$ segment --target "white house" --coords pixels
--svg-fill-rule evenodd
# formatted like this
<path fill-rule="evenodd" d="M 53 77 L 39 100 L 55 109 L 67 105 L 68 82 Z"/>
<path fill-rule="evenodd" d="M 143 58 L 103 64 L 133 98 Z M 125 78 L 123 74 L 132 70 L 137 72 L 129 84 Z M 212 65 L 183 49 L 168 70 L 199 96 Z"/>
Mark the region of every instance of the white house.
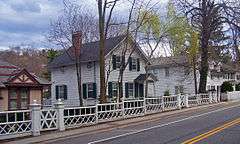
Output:
<path fill-rule="evenodd" d="M 194 94 L 195 92 L 194 79 L 193 71 L 189 69 L 189 65 L 188 60 L 186 56 L 179 56 L 177 57 L 162 57 L 156 58 L 152 60 L 150 68 L 150 72 L 154 74 L 157 78 L 159 80 L 155 82 L 156 87 L 156 92 L 154 92 L 158 95 L 163 95 L 167 91 L 171 94 L 177 94 L 181 93 L 190 94 Z M 209 62 L 209 71 L 207 79 L 207 85 L 206 89 L 210 91 L 214 91 L 216 92 L 218 96 L 220 96 L 220 92 L 221 86 L 222 85 L 224 81 L 228 81 L 234 84 L 235 85 L 240 83 L 240 70 L 231 65 L 228 65 L 220 63 L 211 62 L 210 64 Z M 197 81 L 197 87 L 199 84 L 199 79 L 200 77 L 198 69 L 196 73 Z"/>
<path fill-rule="evenodd" d="M 119 69 L 122 62 L 128 65 L 126 68 L 123 75 L 123 92 L 124 98 L 128 99 L 135 98 L 143 97 L 144 93 L 144 83 L 147 78 L 149 85 L 148 95 L 154 96 L 154 83 L 157 79 L 151 74 L 146 78 L 145 70 L 146 58 L 143 52 L 139 46 L 129 38 L 127 41 L 126 36 L 119 36 L 107 39 L 105 43 L 105 47 L 106 77 L 108 77 L 107 92 L 109 100 L 114 99 L 118 92 L 117 90 L 119 73 Z M 53 102 L 60 98 L 64 100 L 66 104 L 71 105 L 79 105 L 78 85 L 75 62 L 75 52 L 72 46 L 69 49 L 59 56 L 54 59 L 48 66 L 51 72 L 52 88 L 51 86 L 52 100 Z M 99 41 L 89 43 L 81 44 L 81 33 L 75 33 L 73 36 L 73 45 L 77 48 L 77 52 L 80 56 L 81 68 L 82 97 L 84 98 L 84 105 L 90 105 L 95 104 L 100 94 L 100 80 L 99 53 Z M 127 51 L 125 55 L 122 55 L 123 50 L 126 48 L 126 43 L 128 42 Z M 126 62 L 128 59 L 128 63 Z M 108 72 L 110 72 L 108 76 Z"/>

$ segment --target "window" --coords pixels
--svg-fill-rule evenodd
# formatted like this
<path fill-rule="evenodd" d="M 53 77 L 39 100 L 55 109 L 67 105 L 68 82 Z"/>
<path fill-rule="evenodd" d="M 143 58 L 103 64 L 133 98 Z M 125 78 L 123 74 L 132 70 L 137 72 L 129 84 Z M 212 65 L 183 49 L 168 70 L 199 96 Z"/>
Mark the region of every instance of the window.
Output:
<path fill-rule="evenodd" d="M 118 93 L 118 83 L 117 82 L 113 82 L 112 85 L 112 95 L 113 97 L 117 97 Z"/>
<path fill-rule="evenodd" d="M 165 68 L 165 76 L 168 77 L 169 77 L 169 68 Z"/>
<path fill-rule="evenodd" d="M 121 57 L 120 56 L 116 56 L 116 68 L 120 68 L 121 66 Z"/>
<path fill-rule="evenodd" d="M 178 85 L 180 86 L 175 86 L 175 94 L 184 94 L 184 89 L 183 85 Z"/>
<path fill-rule="evenodd" d="M 237 80 L 240 80 L 240 75 L 238 75 L 236 76 Z"/>
<path fill-rule="evenodd" d="M 134 95 L 134 88 L 133 83 L 125 83 L 125 94 L 126 98 L 131 97 L 135 96 Z"/>
<path fill-rule="evenodd" d="M 9 92 L 9 109 L 11 110 L 22 109 L 26 109 L 28 108 L 29 90 L 26 88 L 18 88 L 14 89 L 10 89 Z"/>
<path fill-rule="evenodd" d="M 158 73 L 158 69 L 154 69 L 153 72 L 153 73 L 157 75 Z"/>
<path fill-rule="evenodd" d="M 93 98 L 94 96 L 93 97 L 94 93 L 93 83 L 88 83 L 90 84 L 87 84 L 88 98 Z"/>
<path fill-rule="evenodd" d="M 207 90 L 210 90 L 211 88 L 211 86 L 209 85 L 207 85 Z"/>
<path fill-rule="evenodd" d="M 66 100 L 67 98 L 67 86 L 65 85 L 57 85 L 56 88 L 56 99 L 62 99 Z"/>
<path fill-rule="evenodd" d="M 17 98 L 18 100 L 17 95 L 17 90 L 16 89 L 12 89 L 10 90 L 9 91 L 9 109 L 12 110 L 16 110 L 18 107 L 17 100 L 18 102 Z"/>
<path fill-rule="evenodd" d="M 132 58 L 132 70 L 137 70 L 137 59 Z"/>
<path fill-rule="evenodd" d="M 128 92 L 129 96 L 131 96 L 132 98 L 133 94 L 133 83 L 129 83 L 128 88 Z"/>
<path fill-rule="evenodd" d="M 215 86 L 211 86 L 211 90 L 210 88 L 211 91 L 215 91 Z"/>
<path fill-rule="evenodd" d="M 108 97 L 110 98 L 117 97 L 118 93 L 118 82 L 108 82 Z"/>
<path fill-rule="evenodd" d="M 140 71 L 140 60 L 136 58 L 129 57 L 129 71 Z"/>
<path fill-rule="evenodd" d="M 97 94 L 96 93 L 96 83 L 86 83 L 84 84 L 83 85 L 83 97 L 84 99 L 93 98 L 95 99 Z"/>
<path fill-rule="evenodd" d="M 124 60 L 124 56 L 119 56 L 113 55 L 112 58 L 112 64 L 113 70 L 118 69 L 121 67 L 122 63 L 124 63 L 125 59 Z"/>
<path fill-rule="evenodd" d="M 230 79 L 235 79 L 235 74 L 234 73 L 230 73 Z"/>
<path fill-rule="evenodd" d="M 87 64 L 87 68 L 90 69 L 91 69 L 93 64 L 91 63 L 93 62 L 88 62 Z"/>

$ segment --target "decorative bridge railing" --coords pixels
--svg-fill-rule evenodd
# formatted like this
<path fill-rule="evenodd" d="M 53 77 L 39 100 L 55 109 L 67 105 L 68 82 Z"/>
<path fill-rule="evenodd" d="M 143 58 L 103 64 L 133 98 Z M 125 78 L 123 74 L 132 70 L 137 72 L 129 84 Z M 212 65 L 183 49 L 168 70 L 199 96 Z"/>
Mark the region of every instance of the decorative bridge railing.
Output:
<path fill-rule="evenodd" d="M 171 96 L 151 97 L 140 99 L 126 100 L 119 103 L 112 103 L 98 104 L 94 106 L 78 107 L 64 107 L 64 103 L 60 100 L 52 107 L 41 107 L 41 105 L 35 103 L 30 105 L 31 110 L 9 111 L 0 112 L 0 139 L 13 138 L 13 137 L 31 135 L 35 136 L 40 135 L 40 132 L 45 131 L 54 130 L 58 130 L 62 131 L 66 129 L 73 128 L 105 122 L 128 118 L 133 117 L 143 116 L 148 114 L 160 112 L 165 111 L 173 110 L 207 104 L 217 101 L 212 95 L 204 94 L 198 94 L 196 95 L 175 95 Z"/>

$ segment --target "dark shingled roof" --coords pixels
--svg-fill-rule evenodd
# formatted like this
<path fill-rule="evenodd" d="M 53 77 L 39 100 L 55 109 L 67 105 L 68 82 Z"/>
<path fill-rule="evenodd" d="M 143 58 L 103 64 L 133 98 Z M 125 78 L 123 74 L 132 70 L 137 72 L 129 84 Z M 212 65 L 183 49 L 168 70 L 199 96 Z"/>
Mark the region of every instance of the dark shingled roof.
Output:
<path fill-rule="evenodd" d="M 81 63 L 82 62 L 99 61 L 99 41 L 95 41 L 97 42 L 92 42 L 83 44 L 81 48 L 80 59 Z M 71 47 L 66 51 L 64 51 L 61 55 L 57 57 L 50 63 L 48 65 L 49 68 L 54 68 L 64 66 L 71 65 L 75 64 L 73 49 L 73 47 Z M 124 35 L 120 35 L 122 36 L 119 36 L 107 39 L 105 43 L 105 55 L 107 54 L 114 48 L 127 36 Z"/>
<path fill-rule="evenodd" d="M 155 81 L 157 81 L 156 75 L 155 77 L 153 74 L 149 73 L 147 78 L 147 74 L 140 74 L 134 81 L 138 83 L 142 83 L 149 77 L 150 77 Z"/>
<path fill-rule="evenodd" d="M 12 78 L 22 71 L 23 69 L 20 68 L 14 65 L 2 60 L 0 60 L 0 87 L 5 87 L 4 83 L 9 81 Z M 36 76 L 37 75 L 31 74 L 39 83 L 43 85 L 47 85 L 51 83 L 50 82 L 46 80 Z"/>
<path fill-rule="evenodd" d="M 170 57 L 162 57 L 154 58 L 151 60 L 151 64 L 150 69 L 157 68 L 166 67 L 177 66 L 181 66 L 181 65 L 183 66 L 188 65 L 188 60 L 186 56 L 172 56 Z"/>

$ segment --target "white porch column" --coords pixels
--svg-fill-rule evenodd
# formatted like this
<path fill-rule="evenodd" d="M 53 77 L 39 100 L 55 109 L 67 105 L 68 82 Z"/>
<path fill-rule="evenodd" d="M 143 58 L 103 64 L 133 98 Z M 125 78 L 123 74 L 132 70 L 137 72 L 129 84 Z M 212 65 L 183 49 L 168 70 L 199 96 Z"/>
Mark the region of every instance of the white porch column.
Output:
<path fill-rule="evenodd" d="M 32 135 L 34 136 L 38 136 L 40 135 L 41 119 L 41 110 L 40 112 L 41 108 L 41 105 L 36 103 L 38 102 L 35 100 L 34 99 L 32 104 L 30 104 L 31 113 L 32 129 Z"/>
<path fill-rule="evenodd" d="M 58 99 L 57 103 L 54 104 L 57 114 L 57 126 L 59 131 L 64 131 L 65 130 L 64 119 L 64 103 L 60 100 L 62 99 Z"/>

